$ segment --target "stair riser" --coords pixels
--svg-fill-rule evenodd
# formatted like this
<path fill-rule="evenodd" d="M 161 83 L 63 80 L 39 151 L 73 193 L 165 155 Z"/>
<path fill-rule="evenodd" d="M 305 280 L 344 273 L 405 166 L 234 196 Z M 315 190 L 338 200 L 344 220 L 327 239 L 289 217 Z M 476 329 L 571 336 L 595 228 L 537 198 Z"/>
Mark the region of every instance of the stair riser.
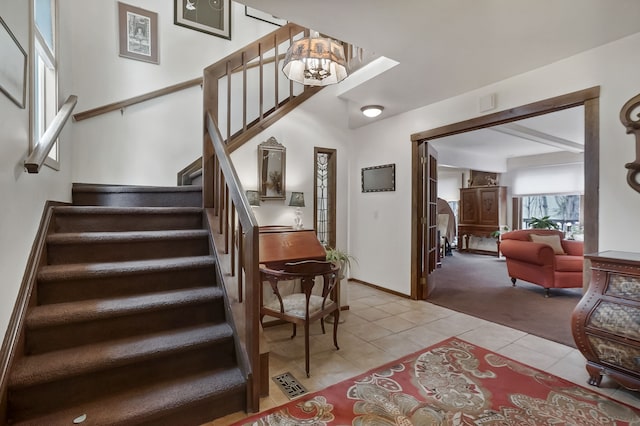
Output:
<path fill-rule="evenodd" d="M 206 323 L 218 323 L 224 321 L 223 302 L 220 301 L 192 306 L 183 306 L 155 312 L 147 312 L 123 317 L 107 318 L 102 320 L 76 323 L 36 329 L 28 329 L 26 335 L 26 353 L 33 355 L 46 352 L 110 340 L 135 336 Z"/>
<path fill-rule="evenodd" d="M 201 212 L 188 213 L 154 214 L 150 213 L 130 214 L 118 214 L 100 213 L 84 214 L 80 213 L 76 214 L 56 214 L 54 228 L 55 232 L 107 232 L 144 231 L 192 229 L 202 229 L 203 222 Z"/>
<path fill-rule="evenodd" d="M 38 284 L 38 301 L 39 305 L 103 298 L 108 298 L 165 291 L 184 289 L 194 287 L 203 286 L 215 280 L 216 274 L 215 267 L 213 265 L 203 267 L 168 271 L 164 270 L 133 274 L 125 274 L 105 277 L 68 280 L 40 280 Z"/>
<path fill-rule="evenodd" d="M 139 385 L 147 385 L 197 373 L 202 371 L 230 367 L 235 361 L 232 339 L 213 345 L 187 350 L 153 359 L 141 360 L 135 363 L 68 378 L 53 382 L 20 389 L 10 389 L 9 407 L 16 421 L 22 420 L 27 412 L 30 418 L 52 410 L 57 410 L 83 403 L 103 396 L 127 390 Z"/>
<path fill-rule="evenodd" d="M 176 206 L 185 207 L 202 207 L 202 197 L 201 192 L 186 192 L 182 193 L 170 192 L 82 192 L 73 190 L 73 205 L 96 206 L 140 207 L 172 207 Z"/>
<path fill-rule="evenodd" d="M 137 260 L 144 260 L 164 258 L 207 255 L 209 251 L 209 245 L 207 236 L 202 237 L 194 237 L 187 239 L 162 239 L 142 241 L 138 240 L 133 241 L 129 240 L 95 243 L 80 242 L 76 243 L 48 244 L 48 261 L 49 265 L 79 263 L 124 261 Z"/>

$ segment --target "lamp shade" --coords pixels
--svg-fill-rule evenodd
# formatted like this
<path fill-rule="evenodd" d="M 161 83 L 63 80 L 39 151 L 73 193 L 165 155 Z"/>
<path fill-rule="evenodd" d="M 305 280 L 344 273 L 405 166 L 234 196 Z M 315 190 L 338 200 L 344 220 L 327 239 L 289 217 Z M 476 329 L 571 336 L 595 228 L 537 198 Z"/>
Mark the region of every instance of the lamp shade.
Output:
<path fill-rule="evenodd" d="M 338 83 L 347 77 L 346 61 L 343 46 L 339 43 L 328 38 L 314 37 L 307 37 L 293 42 L 287 51 L 282 71 L 289 79 L 305 85 L 320 86 L 324 86 Z"/>
<path fill-rule="evenodd" d="M 249 202 L 249 205 L 254 206 L 259 206 L 260 204 L 260 195 L 259 191 L 253 190 L 247 190 L 246 193 L 247 198 Z"/>
<path fill-rule="evenodd" d="M 302 192 L 292 192 L 289 204 L 289 206 L 298 207 L 305 207 L 304 197 L 304 193 Z"/>

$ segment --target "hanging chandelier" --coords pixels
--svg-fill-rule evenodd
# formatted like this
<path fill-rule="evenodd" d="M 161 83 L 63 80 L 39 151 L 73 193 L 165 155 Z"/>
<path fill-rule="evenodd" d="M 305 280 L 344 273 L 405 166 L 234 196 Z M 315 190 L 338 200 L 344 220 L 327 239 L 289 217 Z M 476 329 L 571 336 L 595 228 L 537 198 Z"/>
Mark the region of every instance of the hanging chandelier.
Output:
<path fill-rule="evenodd" d="M 328 38 L 319 37 L 318 33 L 312 31 L 312 35 L 293 42 L 287 51 L 282 71 L 289 79 L 305 85 L 324 86 L 338 83 L 348 76 L 343 46 L 336 41 Z"/>

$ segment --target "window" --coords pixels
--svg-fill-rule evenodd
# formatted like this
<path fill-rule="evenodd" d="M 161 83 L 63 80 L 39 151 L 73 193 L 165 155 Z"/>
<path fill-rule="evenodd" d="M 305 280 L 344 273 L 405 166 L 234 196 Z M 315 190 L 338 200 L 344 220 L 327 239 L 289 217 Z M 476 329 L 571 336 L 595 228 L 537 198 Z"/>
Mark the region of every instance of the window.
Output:
<path fill-rule="evenodd" d="M 32 150 L 37 145 L 47 128 L 51 123 L 57 112 L 57 72 L 56 49 L 56 0 L 33 0 L 33 37 L 34 41 L 32 59 L 33 78 L 32 91 Z M 54 168 L 58 169 L 58 144 L 56 143 L 45 163 Z"/>
<path fill-rule="evenodd" d="M 581 209 L 581 195 L 537 195 L 535 196 L 526 196 L 522 197 L 522 228 L 526 229 L 532 217 L 540 218 L 548 215 L 558 226 L 559 229 L 570 235 L 577 233 L 581 233 L 582 226 Z"/>
<path fill-rule="evenodd" d="M 316 179 L 314 191 L 315 198 L 314 213 L 314 219 L 316 231 L 319 240 L 323 246 L 335 248 L 336 244 L 336 210 L 335 206 L 336 198 L 336 150 L 324 148 L 315 148 L 315 173 Z"/>

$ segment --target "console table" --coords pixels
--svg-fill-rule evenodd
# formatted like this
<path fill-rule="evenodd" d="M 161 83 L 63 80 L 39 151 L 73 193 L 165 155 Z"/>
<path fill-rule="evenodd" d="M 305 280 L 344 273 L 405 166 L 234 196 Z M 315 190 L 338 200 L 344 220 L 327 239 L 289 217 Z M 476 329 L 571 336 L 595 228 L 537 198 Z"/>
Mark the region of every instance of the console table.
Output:
<path fill-rule="evenodd" d="M 598 253 L 585 255 L 586 260 L 590 258 L 592 275 L 590 286 L 572 314 L 572 330 L 575 342 L 587 360 L 586 368 L 590 377 L 588 381 L 590 385 L 599 386 L 603 375 L 608 375 L 624 387 L 634 390 L 640 390 L 640 253 L 635 253 L 616 251 L 605 251 Z"/>

